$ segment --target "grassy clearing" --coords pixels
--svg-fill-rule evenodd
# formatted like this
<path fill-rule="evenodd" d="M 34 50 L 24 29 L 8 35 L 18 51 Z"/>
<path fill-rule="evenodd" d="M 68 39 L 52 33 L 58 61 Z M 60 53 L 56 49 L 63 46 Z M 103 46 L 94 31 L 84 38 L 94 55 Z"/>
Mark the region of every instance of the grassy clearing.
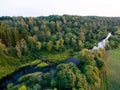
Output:
<path fill-rule="evenodd" d="M 108 69 L 108 76 L 107 74 L 109 81 L 109 86 L 108 84 L 109 90 L 120 90 L 120 75 L 119 77 L 120 73 L 120 49 L 116 49 L 114 50 L 110 50 L 109 53 L 110 53 L 108 58 L 106 62 L 106 63 L 108 67 L 107 71 Z"/>
<path fill-rule="evenodd" d="M 70 51 L 71 53 L 72 49 L 69 49 L 63 52 L 57 53 L 41 52 L 39 53 L 41 57 L 42 60 L 47 60 L 54 63 L 58 63 L 64 61 L 70 56 Z"/>

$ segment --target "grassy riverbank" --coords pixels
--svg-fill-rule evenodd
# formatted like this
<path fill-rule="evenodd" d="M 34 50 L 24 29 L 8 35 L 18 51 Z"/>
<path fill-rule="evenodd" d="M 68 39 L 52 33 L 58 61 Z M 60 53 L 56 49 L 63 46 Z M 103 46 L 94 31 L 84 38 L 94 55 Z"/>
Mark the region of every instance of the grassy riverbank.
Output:
<path fill-rule="evenodd" d="M 0 64 L 1 62 L 0 69 L 0 79 L 5 76 L 12 73 L 13 72 L 21 67 L 24 67 L 32 64 L 36 64 L 39 63 L 42 59 L 42 61 L 47 60 L 49 60 L 49 62 L 56 63 L 62 62 L 63 61 L 67 59 L 70 55 L 71 50 L 69 49 L 63 52 L 57 53 L 42 52 L 37 53 L 38 57 L 39 56 L 37 59 L 31 60 L 33 59 L 29 59 L 26 57 L 21 58 L 23 59 L 19 59 L 14 57 L 2 56 L 0 59 Z"/>

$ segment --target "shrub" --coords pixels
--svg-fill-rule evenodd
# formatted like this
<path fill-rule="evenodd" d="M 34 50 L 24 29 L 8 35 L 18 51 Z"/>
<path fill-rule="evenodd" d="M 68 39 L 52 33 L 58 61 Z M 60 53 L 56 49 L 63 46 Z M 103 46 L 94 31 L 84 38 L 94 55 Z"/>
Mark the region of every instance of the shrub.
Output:
<path fill-rule="evenodd" d="M 17 90 L 27 90 L 26 86 L 24 85 L 22 86 Z"/>
<path fill-rule="evenodd" d="M 9 83 L 7 86 L 7 89 L 9 89 L 13 87 L 13 83 Z"/>

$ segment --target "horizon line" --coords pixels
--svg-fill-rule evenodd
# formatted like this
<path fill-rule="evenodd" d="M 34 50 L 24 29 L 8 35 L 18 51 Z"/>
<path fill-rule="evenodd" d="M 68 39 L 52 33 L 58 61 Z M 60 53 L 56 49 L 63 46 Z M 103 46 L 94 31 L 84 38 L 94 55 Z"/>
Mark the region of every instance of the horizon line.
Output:
<path fill-rule="evenodd" d="M 72 14 L 74 15 L 70 14 L 61 14 L 63 15 L 59 14 L 50 14 L 48 15 L 0 15 L 0 17 L 43 17 L 56 16 L 65 16 L 66 15 L 71 16 L 75 16 L 88 17 L 120 17 L 120 16 L 114 16 L 100 15 L 82 15 Z"/>

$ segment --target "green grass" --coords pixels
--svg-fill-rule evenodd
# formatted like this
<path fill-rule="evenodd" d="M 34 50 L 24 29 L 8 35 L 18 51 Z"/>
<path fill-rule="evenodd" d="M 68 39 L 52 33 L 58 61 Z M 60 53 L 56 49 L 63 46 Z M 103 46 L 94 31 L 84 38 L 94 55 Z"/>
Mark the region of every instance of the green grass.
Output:
<path fill-rule="evenodd" d="M 70 56 L 70 51 L 71 53 L 72 49 L 68 49 L 68 50 L 63 51 L 65 52 L 61 52 L 57 53 L 59 52 L 54 53 L 46 52 L 40 52 L 39 55 L 40 55 L 42 60 L 47 60 L 54 63 L 58 63 L 64 61 Z"/>
<path fill-rule="evenodd" d="M 108 85 L 109 89 L 110 90 L 120 90 L 120 49 L 116 49 L 114 50 L 110 50 L 109 52 L 109 56 L 106 62 L 107 66 L 108 66 L 107 71 L 108 69 L 108 76 L 107 74 L 109 81 L 109 87 Z"/>

